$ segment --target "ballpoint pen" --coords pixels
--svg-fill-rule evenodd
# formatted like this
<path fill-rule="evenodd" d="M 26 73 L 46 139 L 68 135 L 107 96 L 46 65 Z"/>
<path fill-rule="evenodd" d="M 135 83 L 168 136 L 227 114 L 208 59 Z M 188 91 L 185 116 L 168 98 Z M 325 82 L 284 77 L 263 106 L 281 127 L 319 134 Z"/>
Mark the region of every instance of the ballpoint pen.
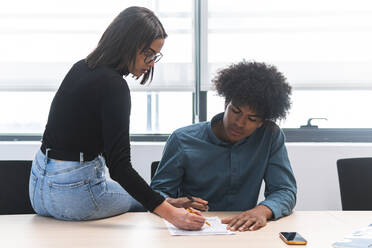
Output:
<path fill-rule="evenodd" d="M 186 198 L 190 200 L 192 202 L 196 201 L 189 195 L 187 195 Z"/>
<path fill-rule="evenodd" d="M 186 195 L 186 198 L 190 200 L 191 202 L 195 202 L 195 200 L 192 196 L 188 195 Z M 208 207 L 207 209 L 204 210 L 207 211 L 208 211 Z"/>
<path fill-rule="evenodd" d="M 189 213 L 198 214 L 198 213 L 194 211 L 190 208 L 186 208 L 186 209 Z M 196 202 L 195 201 L 191 196 L 187 195 L 186 197 L 192 202 Z M 209 226 L 211 226 L 209 222 L 207 221 L 204 223 Z"/>

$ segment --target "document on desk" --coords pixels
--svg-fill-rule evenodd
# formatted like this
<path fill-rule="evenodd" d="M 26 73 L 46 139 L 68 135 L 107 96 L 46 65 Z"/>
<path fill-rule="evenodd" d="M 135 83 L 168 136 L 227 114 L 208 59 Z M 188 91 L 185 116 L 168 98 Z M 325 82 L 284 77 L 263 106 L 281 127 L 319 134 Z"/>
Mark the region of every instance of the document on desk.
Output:
<path fill-rule="evenodd" d="M 211 235 L 228 235 L 235 234 L 235 233 L 231 231 L 226 229 L 226 224 L 222 224 L 220 218 L 216 216 L 212 217 L 208 217 L 207 216 L 206 221 L 211 225 L 209 226 L 205 224 L 204 225 L 201 230 L 195 231 L 193 231 L 183 230 L 176 227 L 164 219 L 163 219 L 171 235 L 181 235 L 190 236 Z"/>
<path fill-rule="evenodd" d="M 364 228 L 356 230 L 350 235 L 345 237 L 344 239 L 334 243 L 331 245 L 335 248 L 368 248 L 372 247 L 372 224 L 370 224 L 370 225 Z"/>

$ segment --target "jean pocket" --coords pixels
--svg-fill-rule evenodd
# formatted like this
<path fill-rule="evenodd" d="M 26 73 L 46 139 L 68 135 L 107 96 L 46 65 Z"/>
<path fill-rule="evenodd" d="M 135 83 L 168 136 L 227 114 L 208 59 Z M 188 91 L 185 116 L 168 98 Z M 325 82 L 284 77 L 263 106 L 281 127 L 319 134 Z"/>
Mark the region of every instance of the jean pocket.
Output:
<path fill-rule="evenodd" d="M 35 194 L 38 178 L 31 169 L 29 183 L 29 196 L 31 204 L 34 210 L 35 210 L 35 202 L 34 204 L 35 198 Z"/>
<path fill-rule="evenodd" d="M 94 214 L 97 209 L 97 205 L 92 193 L 90 185 L 89 180 L 85 180 L 77 182 L 65 184 L 59 183 L 49 182 L 50 197 L 51 201 L 52 208 L 51 214 L 57 218 L 65 220 L 83 220 L 87 219 Z"/>

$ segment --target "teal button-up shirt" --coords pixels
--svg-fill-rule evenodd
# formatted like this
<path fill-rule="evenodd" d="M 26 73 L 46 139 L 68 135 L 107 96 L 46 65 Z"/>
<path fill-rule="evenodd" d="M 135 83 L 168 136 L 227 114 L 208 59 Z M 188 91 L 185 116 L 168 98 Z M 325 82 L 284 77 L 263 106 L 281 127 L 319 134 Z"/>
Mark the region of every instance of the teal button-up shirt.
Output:
<path fill-rule="evenodd" d="M 233 144 L 224 142 L 217 138 L 212 131 L 211 123 L 223 117 L 223 113 L 214 117 L 211 122 L 204 122 L 178 129 L 170 136 L 165 147 L 162 159 L 151 183 L 151 187 L 166 197 L 176 198 L 188 195 L 199 197 L 208 201 L 210 211 L 244 211 L 256 207 L 262 182 L 265 181 L 265 200 L 259 203 L 269 207 L 272 211 L 275 219 L 290 214 L 295 205 L 297 189 L 295 179 L 289 161 L 285 144 L 285 136 L 278 126 L 272 122 L 265 123 L 250 136 Z"/>

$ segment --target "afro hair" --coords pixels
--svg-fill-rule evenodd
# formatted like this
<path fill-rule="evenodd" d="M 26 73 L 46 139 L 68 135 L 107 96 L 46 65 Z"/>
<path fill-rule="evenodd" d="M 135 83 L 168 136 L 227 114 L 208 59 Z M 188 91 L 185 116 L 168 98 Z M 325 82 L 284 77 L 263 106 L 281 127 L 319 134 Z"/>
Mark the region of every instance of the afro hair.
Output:
<path fill-rule="evenodd" d="M 237 106 L 248 106 L 253 110 L 264 120 L 269 120 L 274 121 L 284 119 L 291 105 L 290 99 L 291 91 L 291 87 L 287 82 L 285 77 L 277 70 L 275 66 L 257 62 L 248 62 L 244 60 L 242 62 L 230 65 L 230 66 L 217 72 L 216 76 L 212 81 L 219 95 L 225 98 L 226 107 L 229 102 L 231 102 Z"/>

